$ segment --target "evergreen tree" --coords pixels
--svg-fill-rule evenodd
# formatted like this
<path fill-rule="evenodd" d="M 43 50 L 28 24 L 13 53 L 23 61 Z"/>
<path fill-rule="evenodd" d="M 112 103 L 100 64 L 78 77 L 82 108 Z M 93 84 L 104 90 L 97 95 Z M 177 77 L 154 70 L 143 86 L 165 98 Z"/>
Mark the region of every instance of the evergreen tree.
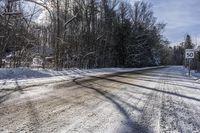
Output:
<path fill-rule="evenodd" d="M 193 49 L 194 48 L 194 44 L 192 42 L 191 37 L 188 33 L 186 36 L 185 43 L 184 45 L 185 49 Z"/>

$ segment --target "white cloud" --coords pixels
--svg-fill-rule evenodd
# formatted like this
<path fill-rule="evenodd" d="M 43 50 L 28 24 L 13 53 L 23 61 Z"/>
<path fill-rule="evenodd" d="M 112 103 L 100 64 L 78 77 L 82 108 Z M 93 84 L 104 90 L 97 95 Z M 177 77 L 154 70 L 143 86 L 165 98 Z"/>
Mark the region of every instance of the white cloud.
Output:
<path fill-rule="evenodd" d="M 158 22 L 159 21 L 166 23 L 167 23 L 165 34 L 170 40 L 174 42 L 178 42 L 182 40 L 183 39 L 185 34 L 188 33 L 192 35 L 193 36 L 197 36 L 195 35 L 200 34 L 199 32 L 200 30 L 200 16 L 199 18 L 200 11 L 199 4 L 200 6 L 200 1 L 198 0 L 153 0 L 147 0 L 150 2 L 154 5 L 153 7 L 155 14 L 158 18 Z"/>

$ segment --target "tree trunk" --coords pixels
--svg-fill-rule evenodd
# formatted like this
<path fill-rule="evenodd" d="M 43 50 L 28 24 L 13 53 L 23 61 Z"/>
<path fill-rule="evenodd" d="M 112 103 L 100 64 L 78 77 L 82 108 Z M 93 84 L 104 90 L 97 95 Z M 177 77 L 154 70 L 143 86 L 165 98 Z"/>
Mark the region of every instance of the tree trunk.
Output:
<path fill-rule="evenodd" d="M 60 53 L 59 43 L 60 41 L 59 42 L 60 34 L 60 6 L 59 2 L 60 4 L 59 0 L 57 0 L 57 30 L 56 45 L 56 61 L 55 59 L 56 66 L 56 70 L 59 70 L 60 64 L 59 58 L 61 57 L 59 57 Z"/>

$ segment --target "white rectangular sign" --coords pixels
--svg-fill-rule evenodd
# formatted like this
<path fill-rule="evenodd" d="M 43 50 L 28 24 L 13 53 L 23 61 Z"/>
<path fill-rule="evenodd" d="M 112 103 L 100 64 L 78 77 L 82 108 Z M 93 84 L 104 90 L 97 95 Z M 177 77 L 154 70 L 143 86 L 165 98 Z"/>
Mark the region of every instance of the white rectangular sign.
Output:
<path fill-rule="evenodd" d="M 185 52 L 185 58 L 188 59 L 193 59 L 194 57 L 194 49 L 186 49 Z"/>

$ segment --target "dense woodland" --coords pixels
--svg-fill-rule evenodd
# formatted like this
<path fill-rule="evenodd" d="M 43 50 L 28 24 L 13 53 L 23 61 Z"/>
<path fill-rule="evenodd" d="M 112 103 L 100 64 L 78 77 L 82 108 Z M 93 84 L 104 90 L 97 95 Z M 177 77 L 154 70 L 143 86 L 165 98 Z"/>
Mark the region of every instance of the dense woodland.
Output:
<path fill-rule="evenodd" d="M 162 35 L 165 24 L 157 22 L 157 18 L 153 14 L 151 3 L 141 2 L 132 3 L 121 0 L 41 0 L 0 0 L 0 67 L 29 67 L 33 64 L 33 59 L 38 58 L 43 68 L 54 68 L 58 69 L 75 67 L 82 68 L 118 67 L 139 67 L 161 65 L 172 64 L 172 49 L 178 51 L 179 47 L 174 49 L 169 47 L 169 43 Z M 36 21 L 40 13 L 45 14 L 41 22 Z"/>

